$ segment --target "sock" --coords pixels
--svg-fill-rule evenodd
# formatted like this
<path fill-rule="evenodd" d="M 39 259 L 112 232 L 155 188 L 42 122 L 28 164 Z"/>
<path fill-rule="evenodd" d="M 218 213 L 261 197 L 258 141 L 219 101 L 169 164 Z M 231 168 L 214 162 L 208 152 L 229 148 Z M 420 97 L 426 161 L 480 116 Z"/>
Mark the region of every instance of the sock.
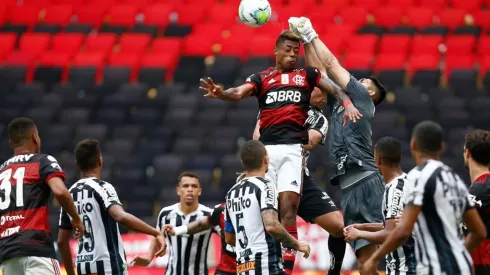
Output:
<path fill-rule="evenodd" d="M 346 243 L 343 238 L 337 238 L 331 235 L 330 234 L 328 241 L 328 245 L 330 252 L 330 258 L 331 256 L 330 262 L 331 264 L 330 269 L 328 272 L 329 275 L 340 275 L 340 273 L 345 253 L 346 245 Z"/>
<path fill-rule="evenodd" d="M 293 271 L 297 251 L 294 249 L 286 247 L 283 246 L 282 252 L 284 263 L 283 263 L 285 271 L 287 275 L 291 275 Z M 297 227 L 295 227 L 297 225 L 285 228 L 288 232 L 290 234 L 295 238 L 298 239 Z"/>

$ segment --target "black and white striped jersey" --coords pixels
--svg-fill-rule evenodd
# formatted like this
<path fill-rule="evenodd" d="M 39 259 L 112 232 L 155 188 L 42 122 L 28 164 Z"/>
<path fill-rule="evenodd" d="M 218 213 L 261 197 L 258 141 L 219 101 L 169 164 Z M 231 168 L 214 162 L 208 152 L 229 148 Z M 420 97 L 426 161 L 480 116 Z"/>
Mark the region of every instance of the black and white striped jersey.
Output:
<path fill-rule="evenodd" d="M 237 274 L 242 275 L 274 275 L 283 274 L 281 249 L 280 243 L 266 231 L 262 219 L 261 212 L 269 209 L 278 210 L 278 194 L 275 185 L 269 183 L 266 179 L 258 177 L 249 177 L 241 180 L 230 189 L 226 196 L 225 221 L 225 231 L 236 235 L 236 243 L 235 247 L 237 260 Z"/>
<path fill-rule="evenodd" d="M 327 136 L 328 126 L 328 121 L 322 111 L 312 106 L 310 106 L 308 113 L 308 117 L 304 125 L 308 130 L 315 130 L 319 132 L 322 136 L 321 145 L 324 145 Z M 310 151 L 305 151 L 304 164 L 305 165 L 304 170 L 307 176 L 309 176 L 309 171 L 307 165 L 308 160 L 310 155 Z"/>
<path fill-rule="evenodd" d="M 430 160 L 411 170 L 407 176 L 407 183 L 409 191 L 405 198 L 407 205 L 414 205 L 422 208 L 414 228 L 416 249 L 417 274 L 449 274 L 459 275 L 472 274 L 472 259 L 464 245 L 463 232 L 460 226 L 463 220 L 464 213 L 474 207 L 466 186 L 457 174 L 449 167 L 440 161 Z"/>
<path fill-rule="evenodd" d="M 218 225 L 214 229 L 190 235 L 172 236 L 168 236 L 168 244 L 169 258 L 165 275 L 208 275 L 207 256 L 209 243 L 212 232 L 221 232 Z M 205 217 L 209 217 L 214 210 L 203 205 L 199 204 L 197 210 L 185 216 L 179 208 L 179 203 L 162 208 L 157 219 L 157 229 L 162 228 L 165 224 L 169 224 L 175 227 L 185 225 Z"/>
<path fill-rule="evenodd" d="M 122 240 L 117 222 L 109 215 L 108 210 L 111 206 L 117 204 L 121 205 L 117 194 L 113 186 L 109 183 L 92 177 L 81 179 L 73 185 L 69 189 L 85 228 L 85 233 L 79 240 L 79 244 L 78 253 L 76 258 L 77 274 L 127 275 L 126 257 Z M 59 227 L 63 229 L 72 230 L 71 217 L 62 209 L 60 214 Z"/>
<path fill-rule="evenodd" d="M 414 239 L 411 237 L 405 244 L 394 251 L 386 255 L 386 275 L 395 275 L 415 274 L 416 265 L 415 256 Z M 405 185 L 407 174 L 403 173 L 403 174 L 395 178 L 389 183 L 386 185 L 385 192 L 382 203 L 382 207 L 384 220 L 394 219 L 396 216 L 400 215 L 403 210 L 404 204 L 403 202 Z"/>

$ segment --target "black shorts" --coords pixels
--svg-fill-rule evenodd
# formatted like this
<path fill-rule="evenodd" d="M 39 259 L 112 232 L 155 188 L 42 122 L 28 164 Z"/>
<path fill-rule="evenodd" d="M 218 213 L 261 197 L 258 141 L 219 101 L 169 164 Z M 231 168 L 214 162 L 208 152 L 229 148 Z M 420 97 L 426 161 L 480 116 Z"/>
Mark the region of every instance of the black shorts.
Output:
<path fill-rule="evenodd" d="M 331 212 L 338 211 L 338 210 L 334 203 L 325 191 L 315 182 L 311 176 L 303 175 L 303 188 L 298 210 L 298 216 L 299 216 L 309 223 L 313 223 L 313 220 L 318 217 Z"/>
<path fill-rule="evenodd" d="M 382 208 L 382 202 L 385 189 L 385 184 L 380 174 L 377 172 L 363 179 L 359 182 L 342 190 L 341 207 L 344 218 L 344 222 L 346 226 L 358 223 L 383 223 Z M 360 240 L 358 241 L 354 241 L 350 243 L 351 247 L 356 251 L 370 243 L 365 240 Z"/>
<path fill-rule="evenodd" d="M 236 273 L 230 273 L 222 271 L 218 269 L 215 271 L 215 275 L 236 275 Z"/>

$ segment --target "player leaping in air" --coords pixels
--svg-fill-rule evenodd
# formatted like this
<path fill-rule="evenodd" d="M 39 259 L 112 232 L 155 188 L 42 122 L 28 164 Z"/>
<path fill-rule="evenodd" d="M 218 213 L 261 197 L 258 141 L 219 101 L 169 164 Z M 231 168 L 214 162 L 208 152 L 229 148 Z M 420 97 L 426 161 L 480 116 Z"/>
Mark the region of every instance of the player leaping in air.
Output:
<path fill-rule="evenodd" d="M 229 101 L 237 101 L 252 96 L 257 96 L 261 114 L 260 127 L 260 141 L 266 146 L 270 160 L 266 178 L 276 185 L 279 193 L 281 223 L 293 236 L 297 237 L 296 224 L 296 218 L 302 186 L 303 164 L 303 145 L 308 144 L 308 131 L 304 126 L 309 108 L 310 95 L 314 87 L 318 87 L 325 93 L 329 93 L 337 98 L 346 110 L 345 114 L 350 119 L 354 121 L 361 118 L 359 111 L 355 108 L 350 99 L 343 91 L 330 80 L 322 76 L 315 67 L 296 68 L 300 49 L 300 37 L 291 31 L 283 31 L 278 38 L 274 50 L 276 58 L 276 66 L 250 76 L 243 85 L 225 90 L 222 86 L 216 85 L 209 77 L 208 81 L 201 79 L 201 89 L 205 92 L 204 96 Z M 295 251 L 286 247 L 284 258 L 286 271 L 290 274 L 294 265 Z"/>
<path fill-rule="evenodd" d="M 344 107 L 338 103 L 334 106 L 330 123 L 331 133 L 328 143 L 332 171 L 331 184 L 340 185 L 342 192 L 341 207 L 343 211 L 346 226 L 357 223 L 379 223 L 383 221 L 381 206 L 385 185 L 374 160 L 372 141 L 372 121 L 374 117 L 375 106 L 384 100 L 386 91 L 375 77 L 358 80 L 342 67 L 337 59 L 319 38 L 312 26 L 310 20 L 304 17 L 298 18 L 289 18 L 290 29 L 301 36 L 305 49 L 307 63 L 314 55 L 316 60 L 320 60 L 319 69 L 324 69 L 340 87 L 346 91 L 353 101 L 353 105 L 358 108 L 363 116 L 362 120 L 355 124 L 349 122 L 343 127 Z M 356 252 L 360 268 L 376 249 L 376 244 L 372 244 L 365 240 L 352 241 L 351 245 Z"/>

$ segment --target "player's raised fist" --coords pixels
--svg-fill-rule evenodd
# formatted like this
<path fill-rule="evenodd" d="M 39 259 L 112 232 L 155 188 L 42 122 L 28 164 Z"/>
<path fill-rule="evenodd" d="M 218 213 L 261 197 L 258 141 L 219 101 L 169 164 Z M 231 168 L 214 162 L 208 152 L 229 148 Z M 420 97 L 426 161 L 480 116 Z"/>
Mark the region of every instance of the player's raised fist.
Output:
<path fill-rule="evenodd" d="M 304 43 L 310 43 L 313 39 L 318 37 L 318 35 L 314 29 L 311 22 L 309 18 L 303 17 L 299 18 L 295 17 L 291 17 L 288 21 L 291 30 L 292 30 L 300 34 Z"/>
<path fill-rule="evenodd" d="M 222 94 L 223 90 L 223 87 L 220 85 L 216 85 L 212 79 L 208 77 L 207 81 L 203 79 L 200 79 L 200 89 L 205 92 L 204 96 L 207 97 L 215 98 L 219 98 Z"/>
<path fill-rule="evenodd" d="M 309 257 L 311 250 L 311 249 L 308 243 L 304 241 L 298 241 L 298 248 L 297 250 L 303 253 L 304 253 L 304 257 L 305 259 Z"/>

